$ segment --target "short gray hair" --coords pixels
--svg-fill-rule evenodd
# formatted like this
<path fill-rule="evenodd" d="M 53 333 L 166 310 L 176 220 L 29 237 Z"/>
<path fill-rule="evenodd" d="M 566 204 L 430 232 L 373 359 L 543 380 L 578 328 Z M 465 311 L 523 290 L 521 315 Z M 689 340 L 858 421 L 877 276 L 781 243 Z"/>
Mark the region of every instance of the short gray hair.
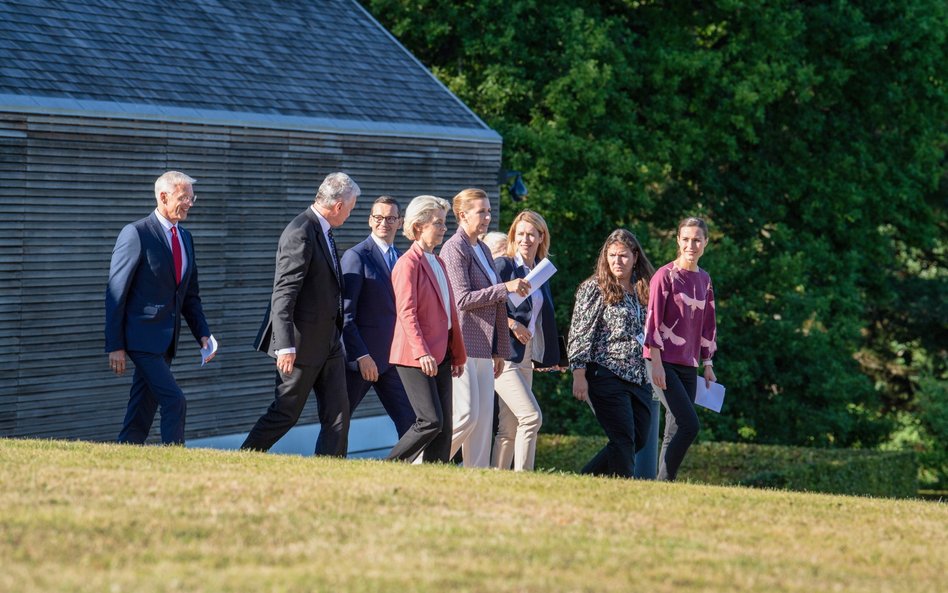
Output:
<path fill-rule="evenodd" d="M 450 209 L 450 205 L 448 201 L 438 197 L 429 195 L 422 195 L 414 198 L 409 204 L 406 210 L 404 218 L 403 235 L 410 240 L 416 240 L 414 225 L 422 225 L 426 224 L 432 220 L 434 212 L 439 210 L 447 213 Z"/>
<path fill-rule="evenodd" d="M 196 180 L 181 172 L 172 170 L 164 173 L 155 181 L 155 196 L 157 200 L 162 192 L 171 192 L 177 187 L 184 184 L 195 184 Z"/>
<path fill-rule="evenodd" d="M 315 204 L 328 208 L 333 206 L 337 203 L 347 199 L 353 199 L 358 198 L 361 193 L 361 189 L 347 174 L 340 172 L 336 172 L 328 175 L 320 185 L 316 195 Z"/>

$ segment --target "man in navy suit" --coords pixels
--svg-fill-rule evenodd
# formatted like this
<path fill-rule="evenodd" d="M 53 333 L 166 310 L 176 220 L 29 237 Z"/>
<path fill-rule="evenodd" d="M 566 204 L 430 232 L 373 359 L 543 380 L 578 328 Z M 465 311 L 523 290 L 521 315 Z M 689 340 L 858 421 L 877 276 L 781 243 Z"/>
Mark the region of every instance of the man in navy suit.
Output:
<path fill-rule="evenodd" d="M 106 296 L 105 348 L 112 371 L 121 376 L 126 369 L 126 353 L 136 366 L 126 414 L 118 442 L 143 444 L 148 435 L 157 409 L 161 409 L 161 437 L 164 444 L 183 444 L 187 399 L 172 375 L 170 367 L 177 348 L 181 317 L 185 319 L 193 335 L 202 348 L 206 347 L 211 334 L 203 312 L 199 292 L 197 267 L 191 234 L 178 224 L 187 217 L 196 200 L 192 186 L 194 180 L 181 172 L 167 171 L 155 181 L 156 210 L 147 217 L 125 226 L 117 239 L 112 256 Z"/>
<path fill-rule="evenodd" d="M 395 425 L 399 438 L 413 425 L 416 417 L 395 367 L 388 363 L 396 319 L 394 294 L 391 278 L 391 271 L 399 254 L 393 243 L 401 221 L 400 211 L 396 200 L 389 196 L 381 196 L 374 203 L 368 220 L 372 233 L 362 242 L 345 252 L 342 258 L 342 267 L 345 281 L 344 300 L 344 341 L 347 357 L 346 385 L 351 414 L 363 399 L 369 389 L 373 384 L 383 406 Z"/>
<path fill-rule="evenodd" d="M 333 229 L 342 225 L 349 216 L 361 192 L 357 184 L 345 173 L 337 172 L 327 176 L 319 187 L 313 204 L 293 219 L 283 231 L 277 247 L 272 297 L 255 344 L 256 348 L 276 359 L 276 384 L 273 402 L 252 428 L 241 448 L 262 451 L 268 450 L 297 423 L 310 392 L 315 393 L 321 428 L 315 446 L 315 455 L 346 456 L 350 414 L 345 382 L 345 358 L 341 339 L 343 324 L 342 304 L 343 280 Z"/>

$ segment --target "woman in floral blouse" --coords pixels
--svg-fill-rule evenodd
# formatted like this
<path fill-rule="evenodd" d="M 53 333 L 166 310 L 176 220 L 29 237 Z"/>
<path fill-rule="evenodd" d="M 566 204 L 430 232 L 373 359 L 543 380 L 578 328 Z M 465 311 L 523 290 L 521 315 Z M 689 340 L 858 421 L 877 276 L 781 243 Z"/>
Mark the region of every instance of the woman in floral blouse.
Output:
<path fill-rule="evenodd" d="M 666 409 L 664 438 L 659 459 L 658 479 L 673 481 L 688 449 L 698 434 L 699 421 L 693 405 L 696 395 L 699 360 L 703 361 L 703 376 L 707 386 L 716 380 L 712 365 L 712 358 L 716 349 L 716 328 L 714 294 L 709 274 L 697 266 L 708 241 L 708 227 L 700 218 L 686 218 L 680 222 L 677 237 L 679 252 L 678 258 L 659 269 L 651 281 L 646 329 L 646 357 L 650 359 L 654 385 L 663 391 L 662 401 Z"/>
<path fill-rule="evenodd" d="M 633 477 L 635 451 L 643 446 L 649 431 L 651 390 L 648 383 L 643 355 L 644 331 L 649 282 L 654 270 L 635 236 L 625 229 L 617 229 L 608 236 L 600 252 L 594 275 L 582 283 L 577 291 L 568 345 L 568 355 L 573 375 L 573 394 L 579 401 L 588 401 L 609 440 L 606 446 L 583 468 L 582 473 L 627 477 Z"/>

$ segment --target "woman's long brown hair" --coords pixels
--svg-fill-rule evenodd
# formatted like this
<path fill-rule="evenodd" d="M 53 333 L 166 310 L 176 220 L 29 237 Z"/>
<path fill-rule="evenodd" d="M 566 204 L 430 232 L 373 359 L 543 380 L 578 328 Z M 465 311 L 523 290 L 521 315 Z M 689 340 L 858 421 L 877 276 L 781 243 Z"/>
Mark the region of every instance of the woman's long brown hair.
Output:
<path fill-rule="evenodd" d="M 632 285 L 640 303 L 644 306 L 648 304 L 649 286 L 650 280 L 655 271 L 634 234 L 627 230 L 619 228 L 613 231 L 607 238 L 600 252 L 594 276 L 606 303 L 612 305 L 619 303 L 624 297 L 624 289 L 610 271 L 607 254 L 609 247 L 617 243 L 624 245 L 637 257 L 633 268 Z"/>

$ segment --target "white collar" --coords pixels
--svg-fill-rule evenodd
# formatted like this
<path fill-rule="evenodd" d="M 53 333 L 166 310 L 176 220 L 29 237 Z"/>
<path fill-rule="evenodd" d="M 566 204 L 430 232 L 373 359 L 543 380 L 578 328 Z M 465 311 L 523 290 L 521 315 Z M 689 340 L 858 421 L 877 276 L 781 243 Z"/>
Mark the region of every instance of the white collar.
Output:
<path fill-rule="evenodd" d="M 330 229 L 331 229 L 331 225 L 328 221 L 318 210 L 314 205 L 310 205 L 311 209 L 316 215 L 320 223 L 321 229 L 324 234 L 327 234 Z"/>
<path fill-rule="evenodd" d="M 393 247 L 393 245 L 388 243 L 373 234 L 370 235 L 370 236 L 378 247 L 382 254 L 385 255 L 387 254 L 389 249 Z"/>
<path fill-rule="evenodd" d="M 155 213 L 161 226 L 166 230 L 164 231 L 170 231 L 171 228 L 176 225 L 166 218 L 159 212 L 156 207 Z"/>
<path fill-rule="evenodd" d="M 520 251 L 515 251 L 514 257 L 514 261 L 517 266 L 527 266 L 522 256 L 519 252 Z M 532 265 L 531 268 L 532 270 Z"/>

